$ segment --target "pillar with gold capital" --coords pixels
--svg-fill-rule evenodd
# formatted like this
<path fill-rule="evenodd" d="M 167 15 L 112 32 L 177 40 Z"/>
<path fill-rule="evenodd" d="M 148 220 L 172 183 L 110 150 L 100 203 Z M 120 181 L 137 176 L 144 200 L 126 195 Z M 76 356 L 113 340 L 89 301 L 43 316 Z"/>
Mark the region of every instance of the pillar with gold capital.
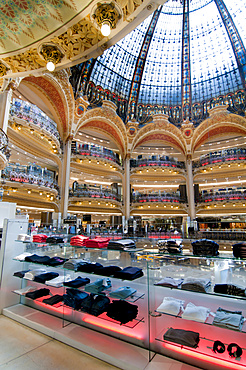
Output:
<path fill-rule="evenodd" d="M 69 186 L 70 172 L 71 150 L 71 143 L 72 139 L 73 138 L 69 137 L 68 138 L 64 143 L 63 147 L 64 153 L 63 152 L 62 169 L 60 173 L 59 171 L 59 177 L 58 182 L 60 186 L 60 197 L 61 195 L 60 211 L 62 215 L 63 219 L 67 217 L 68 204 L 69 194 Z"/>
<path fill-rule="evenodd" d="M 191 155 L 187 155 L 186 160 L 186 181 L 187 193 L 189 209 L 189 215 L 191 220 L 194 220 L 196 216 L 195 208 L 194 189 L 193 179 L 192 164 L 192 159 Z"/>

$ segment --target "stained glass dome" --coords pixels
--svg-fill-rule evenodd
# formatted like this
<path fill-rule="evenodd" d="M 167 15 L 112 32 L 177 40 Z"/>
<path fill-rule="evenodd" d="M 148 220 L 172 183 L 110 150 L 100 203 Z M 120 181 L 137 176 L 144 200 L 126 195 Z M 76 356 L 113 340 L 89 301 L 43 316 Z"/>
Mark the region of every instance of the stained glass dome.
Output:
<path fill-rule="evenodd" d="M 108 49 L 94 61 L 89 61 L 84 64 L 80 89 L 84 93 L 88 93 L 89 98 L 96 100 L 106 94 L 108 98 L 117 102 L 120 115 L 126 120 L 134 118 L 141 120 L 146 115 L 156 113 L 167 113 L 174 122 L 180 122 L 185 119 L 198 120 L 206 114 L 209 102 L 215 98 L 222 99 L 224 104 L 233 105 L 234 99 L 244 99 L 244 95 L 246 75 L 246 29 L 245 25 L 246 15 L 246 0 L 185 0 L 179 1 L 169 0 L 146 19 L 135 29 L 115 45 Z"/>

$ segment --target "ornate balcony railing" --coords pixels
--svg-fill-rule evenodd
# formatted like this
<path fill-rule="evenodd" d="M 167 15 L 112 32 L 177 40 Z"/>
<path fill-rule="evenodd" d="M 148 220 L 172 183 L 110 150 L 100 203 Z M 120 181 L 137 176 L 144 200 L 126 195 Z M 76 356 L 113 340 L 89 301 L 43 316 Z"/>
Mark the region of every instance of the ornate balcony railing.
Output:
<path fill-rule="evenodd" d="M 226 202 L 242 200 L 246 200 L 246 188 L 241 188 L 239 189 L 228 190 L 226 191 L 212 192 L 204 193 L 200 194 L 199 198 L 199 202 L 203 202 L 207 203 L 212 202 Z"/>
<path fill-rule="evenodd" d="M 88 144 L 78 144 L 77 142 L 73 142 L 72 145 L 72 154 L 77 155 L 85 156 L 89 156 L 97 158 L 103 158 L 113 162 L 119 165 L 121 165 L 120 157 L 119 157 L 118 153 L 113 152 L 113 151 L 103 147 L 95 146 L 91 146 Z"/>
<path fill-rule="evenodd" d="M 181 203 L 185 203 L 185 199 L 182 199 L 179 194 L 180 193 L 160 193 L 156 194 L 152 193 L 150 194 L 136 194 L 131 197 L 132 203 L 148 203 L 146 202 L 156 203 L 160 202 L 163 203 L 167 202 L 168 203 L 177 203 L 175 204 Z"/>
<path fill-rule="evenodd" d="M 123 201 L 122 200 L 122 196 L 118 194 L 116 194 L 111 191 L 105 189 L 99 190 L 82 189 L 78 189 L 76 190 L 70 190 L 69 193 L 69 197 L 81 197 L 95 199 L 115 200 L 119 202 Z"/>
<path fill-rule="evenodd" d="M 56 137 L 56 138 L 60 143 L 61 144 L 60 136 L 55 122 L 38 108 L 38 107 L 34 105 L 19 99 L 13 99 L 10 110 L 10 115 L 12 116 L 16 116 L 38 126 L 39 127 L 44 129 Z"/>
<path fill-rule="evenodd" d="M 58 185 L 54 177 L 54 172 L 41 167 L 34 164 L 26 166 L 22 165 L 16 165 L 10 164 L 4 168 L 1 173 L 1 177 L 2 179 L 20 183 L 35 184 L 53 189 L 59 190 Z"/>
<path fill-rule="evenodd" d="M 7 160 L 8 160 L 11 154 L 11 152 L 8 146 L 8 138 L 5 132 L 1 129 L 0 130 L 0 151 L 6 156 Z"/>
<path fill-rule="evenodd" d="M 167 167 L 180 169 L 184 169 L 185 167 L 185 163 L 183 162 L 177 161 L 173 158 L 169 158 L 168 156 L 163 156 L 165 157 L 156 158 L 158 157 L 136 159 L 131 159 L 130 164 L 132 168 L 141 167 L 146 167 L 150 166 L 157 167 Z"/>
<path fill-rule="evenodd" d="M 219 151 L 210 153 L 203 156 L 197 161 L 193 162 L 193 166 L 196 168 L 203 167 L 207 165 L 218 164 L 226 163 L 226 162 L 230 163 L 231 161 L 246 160 L 246 149 L 242 148 L 232 148 L 230 149 L 226 149 Z"/>

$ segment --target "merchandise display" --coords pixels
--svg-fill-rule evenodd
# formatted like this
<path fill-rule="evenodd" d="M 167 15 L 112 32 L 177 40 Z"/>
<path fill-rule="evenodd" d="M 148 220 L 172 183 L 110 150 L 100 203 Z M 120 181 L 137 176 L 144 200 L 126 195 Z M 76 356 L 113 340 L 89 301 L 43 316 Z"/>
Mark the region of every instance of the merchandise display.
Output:
<path fill-rule="evenodd" d="M 85 246 L 85 241 L 90 238 L 82 235 L 75 235 L 77 236 L 73 236 L 70 241 L 70 245 L 74 246 L 78 246 L 82 247 Z"/>
<path fill-rule="evenodd" d="M 37 234 L 32 236 L 33 242 L 38 243 L 45 243 L 47 238 L 47 235 L 43 234 Z"/>
<path fill-rule="evenodd" d="M 59 257 L 53 248 L 37 249 L 27 256 L 24 252 L 13 258 L 24 266 L 11 274 L 21 279 L 21 289 L 12 289 L 19 297 L 21 304 L 77 324 L 106 334 L 145 347 L 151 337 L 150 351 L 166 355 L 166 346 L 171 345 L 188 347 L 190 351 L 199 351 L 208 362 L 212 354 L 217 357 L 224 356 L 222 361 L 239 361 L 246 365 L 244 354 L 238 355 L 244 347 L 243 343 L 245 332 L 244 318 L 246 314 L 244 306 L 245 290 L 231 275 L 223 273 L 228 266 L 222 258 L 192 256 L 188 261 L 172 254 L 161 261 L 157 259 L 146 261 L 137 257 L 142 253 L 137 250 L 126 258 L 127 250 L 95 249 L 86 250 L 77 248 L 65 250 L 68 246 L 64 243 Z M 231 261 L 230 268 L 234 263 L 239 275 L 242 262 Z M 224 340 L 228 328 L 231 341 Z M 184 361 L 188 362 L 185 352 L 181 352 Z M 227 277 L 231 279 L 232 283 L 226 282 Z M 230 306 L 225 304 L 230 299 Z"/>
<path fill-rule="evenodd" d="M 233 251 L 233 253 L 234 257 L 239 258 L 246 258 L 246 243 L 244 242 L 239 242 L 241 243 L 237 243 L 232 245 Z"/>
<path fill-rule="evenodd" d="M 93 239 L 87 239 L 85 242 L 85 246 L 88 248 L 107 248 L 110 238 L 100 237 L 96 237 Z"/>
<path fill-rule="evenodd" d="M 47 237 L 46 242 L 46 243 L 55 244 L 59 244 L 64 243 L 64 241 L 62 237 L 58 236 L 54 236 L 56 235 Z"/>

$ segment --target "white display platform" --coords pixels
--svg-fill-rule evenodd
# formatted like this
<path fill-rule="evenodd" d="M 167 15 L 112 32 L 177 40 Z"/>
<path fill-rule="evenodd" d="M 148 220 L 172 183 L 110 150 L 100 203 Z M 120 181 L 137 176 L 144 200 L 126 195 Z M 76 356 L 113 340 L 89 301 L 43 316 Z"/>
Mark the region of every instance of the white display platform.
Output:
<path fill-rule="evenodd" d="M 63 327 L 63 320 L 54 316 L 20 304 L 18 304 L 13 306 L 3 309 L 3 314 L 8 317 L 44 334 L 84 352 L 120 368 L 127 370 L 143 370 L 148 366 L 149 356 L 148 350 L 144 349 L 123 341 L 78 325 L 64 322 L 69 325 Z"/>

